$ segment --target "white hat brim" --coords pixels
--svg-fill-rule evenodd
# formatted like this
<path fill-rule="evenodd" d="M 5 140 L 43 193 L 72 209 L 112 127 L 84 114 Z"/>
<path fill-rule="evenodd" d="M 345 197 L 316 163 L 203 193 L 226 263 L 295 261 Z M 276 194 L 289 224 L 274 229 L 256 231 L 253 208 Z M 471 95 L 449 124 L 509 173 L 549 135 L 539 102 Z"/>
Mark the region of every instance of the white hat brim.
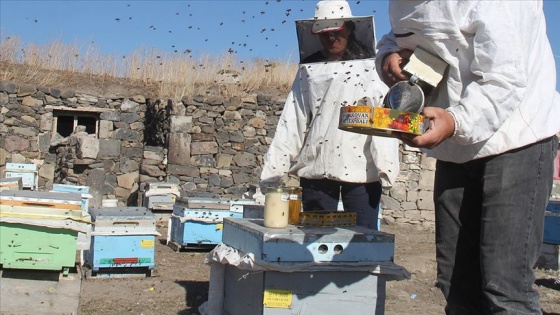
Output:
<path fill-rule="evenodd" d="M 341 30 L 344 26 L 344 24 L 345 20 L 339 19 L 325 19 L 321 20 L 315 20 L 312 27 L 312 30 L 311 30 L 313 34 L 317 34 Z"/>

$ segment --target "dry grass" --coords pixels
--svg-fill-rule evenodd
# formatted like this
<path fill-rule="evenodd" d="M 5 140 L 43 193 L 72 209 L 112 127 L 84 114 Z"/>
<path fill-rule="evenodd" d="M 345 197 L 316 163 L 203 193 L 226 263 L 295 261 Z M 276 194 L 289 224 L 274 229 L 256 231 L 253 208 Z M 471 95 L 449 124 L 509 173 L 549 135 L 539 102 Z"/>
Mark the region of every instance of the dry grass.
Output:
<path fill-rule="evenodd" d="M 208 89 L 226 96 L 244 96 L 256 90 L 271 88 L 287 91 L 291 85 L 297 69 L 297 64 L 279 61 L 255 60 L 248 62 L 238 60 L 235 55 L 213 56 L 203 56 L 196 59 L 188 53 L 172 53 L 142 48 L 128 55 L 103 54 L 95 45 L 69 44 L 55 41 L 42 46 L 31 44 L 23 47 L 18 37 L 6 37 L 0 41 L 0 80 L 49 86 L 59 86 L 67 84 L 78 75 L 97 82 L 108 82 L 115 79 L 128 80 L 130 84 L 142 85 L 155 91 L 157 97 L 175 99 L 187 95 L 205 94 Z"/>

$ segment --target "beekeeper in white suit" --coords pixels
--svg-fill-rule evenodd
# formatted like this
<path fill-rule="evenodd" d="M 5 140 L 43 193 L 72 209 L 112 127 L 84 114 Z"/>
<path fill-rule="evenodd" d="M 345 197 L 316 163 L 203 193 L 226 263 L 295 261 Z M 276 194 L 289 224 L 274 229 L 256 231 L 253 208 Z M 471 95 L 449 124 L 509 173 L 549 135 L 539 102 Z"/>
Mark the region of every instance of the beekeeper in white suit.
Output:
<path fill-rule="evenodd" d="M 298 176 L 303 189 L 302 196 L 303 211 L 318 210 L 336 210 L 340 196 L 345 210 L 357 212 L 357 224 L 373 229 L 377 228 L 378 210 L 382 189 L 389 189 L 393 184 L 399 171 L 398 141 L 391 138 L 369 136 L 340 130 L 338 126 L 341 106 L 361 105 L 382 106 L 382 100 L 388 89 L 375 72 L 375 45 L 373 17 L 354 17 L 347 1 L 319 1 L 316 6 L 314 19 L 296 21 L 301 63 L 278 124 L 274 138 L 264 159 L 260 185 L 264 193 L 267 187 L 284 185 L 289 173 Z"/>
<path fill-rule="evenodd" d="M 543 226 L 545 209 L 551 193 L 554 157 L 559 143 L 555 135 L 560 128 L 560 96 L 555 89 L 556 83 L 555 62 L 547 35 L 542 1 L 409 1 L 390 1 L 389 10 L 392 29 L 379 43 L 379 71 L 388 84 L 408 78 L 401 69 L 411 52 L 419 47 L 439 57 L 449 65 L 443 80 L 423 112 L 430 120 L 430 129 L 420 136 L 403 136 L 403 140 L 414 146 L 424 148 L 427 154 L 437 159 L 434 189 L 438 283 L 447 301 L 445 314 L 541 314 L 538 293 L 534 286 L 535 276 L 532 269 L 537 261 L 543 241 Z"/>

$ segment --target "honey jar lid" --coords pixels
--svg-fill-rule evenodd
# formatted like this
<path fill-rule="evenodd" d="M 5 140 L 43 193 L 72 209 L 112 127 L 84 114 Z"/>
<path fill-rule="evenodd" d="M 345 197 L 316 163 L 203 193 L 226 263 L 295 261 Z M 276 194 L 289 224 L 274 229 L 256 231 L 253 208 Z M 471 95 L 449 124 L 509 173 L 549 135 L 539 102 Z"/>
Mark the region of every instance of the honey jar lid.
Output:
<path fill-rule="evenodd" d="M 298 193 L 302 192 L 302 187 L 296 186 L 285 186 L 287 187 L 282 187 L 288 189 L 288 191 L 292 192 L 293 193 Z"/>
<path fill-rule="evenodd" d="M 266 193 L 272 192 L 285 193 L 286 193 L 291 191 L 292 190 L 286 187 L 267 187 Z"/>

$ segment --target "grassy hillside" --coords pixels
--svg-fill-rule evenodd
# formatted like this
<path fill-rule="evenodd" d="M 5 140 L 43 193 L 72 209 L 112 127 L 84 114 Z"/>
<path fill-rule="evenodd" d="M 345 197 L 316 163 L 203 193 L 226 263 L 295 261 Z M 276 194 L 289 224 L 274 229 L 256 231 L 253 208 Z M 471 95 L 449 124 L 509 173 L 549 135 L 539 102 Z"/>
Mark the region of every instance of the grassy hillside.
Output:
<path fill-rule="evenodd" d="M 237 60 L 234 55 L 214 56 L 205 56 L 196 59 L 189 54 L 175 54 L 149 49 L 140 49 L 128 55 L 120 55 L 102 54 L 96 46 L 79 44 L 70 45 L 59 42 L 52 42 L 42 46 L 33 44 L 22 46 L 19 37 L 7 37 L 0 42 L 0 80 L 61 88 L 70 88 L 93 94 L 106 93 L 141 93 L 152 97 L 171 98 L 175 99 L 187 95 L 216 93 L 226 96 L 243 96 L 259 90 L 268 89 L 279 89 L 287 92 L 297 70 L 297 64 L 290 64 L 276 61 L 254 60 L 249 63 Z"/>

